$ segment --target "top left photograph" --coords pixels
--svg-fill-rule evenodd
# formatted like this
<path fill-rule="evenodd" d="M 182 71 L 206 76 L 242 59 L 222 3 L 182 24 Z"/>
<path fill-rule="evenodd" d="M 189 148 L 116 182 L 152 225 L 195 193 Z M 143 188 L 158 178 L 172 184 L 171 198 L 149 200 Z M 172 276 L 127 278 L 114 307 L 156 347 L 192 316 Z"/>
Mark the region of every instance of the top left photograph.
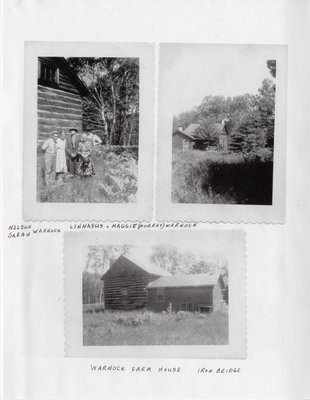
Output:
<path fill-rule="evenodd" d="M 152 163 L 154 130 L 153 124 L 154 70 L 154 50 L 151 44 L 122 44 L 26 42 L 25 48 L 24 139 L 24 194 L 23 215 L 25 220 L 124 220 L 144 219 L 148 220 L 152 218 Z"/>

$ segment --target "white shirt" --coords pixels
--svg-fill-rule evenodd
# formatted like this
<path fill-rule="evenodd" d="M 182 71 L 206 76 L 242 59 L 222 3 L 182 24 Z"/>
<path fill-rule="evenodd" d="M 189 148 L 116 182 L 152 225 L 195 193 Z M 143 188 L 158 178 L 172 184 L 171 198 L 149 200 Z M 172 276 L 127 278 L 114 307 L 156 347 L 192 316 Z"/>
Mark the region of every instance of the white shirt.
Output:
<path fill-rule="evenodd" d="M 49 138 L 43 143 L 42 148 L 42 150 L 49 154 L 55 154 L 56 152 L 56 144 L 53 138 Z"/>

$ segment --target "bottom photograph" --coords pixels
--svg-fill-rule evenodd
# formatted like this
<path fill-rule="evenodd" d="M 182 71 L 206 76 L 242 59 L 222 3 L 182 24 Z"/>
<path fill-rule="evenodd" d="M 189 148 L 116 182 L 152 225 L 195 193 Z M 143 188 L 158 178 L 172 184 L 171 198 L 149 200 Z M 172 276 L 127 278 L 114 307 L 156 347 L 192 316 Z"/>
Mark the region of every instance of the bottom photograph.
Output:
<path fill-rule="evenodd" d="M 169 346 L 169 352 L 175 356 L 206 356 L 209 352 L 211 357 L 236 356 L 244 357 L 246 344 L 244 258 L 245 260 L 245 234 L 240 231 L 198 231 L 140 232 L 93 232 L 65 233 L 65 244 L 66 356 L 132 356 L 137 357 L 146 355 L 160 357 L 163 350 Z M 134 350 L 139 346 L 139 354 Z"/>

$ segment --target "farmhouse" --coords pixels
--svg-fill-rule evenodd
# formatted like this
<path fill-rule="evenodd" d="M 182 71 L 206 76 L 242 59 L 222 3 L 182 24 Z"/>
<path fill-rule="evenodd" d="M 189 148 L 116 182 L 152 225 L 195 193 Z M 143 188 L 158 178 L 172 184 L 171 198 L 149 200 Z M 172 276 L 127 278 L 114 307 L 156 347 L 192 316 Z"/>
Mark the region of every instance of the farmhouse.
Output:
<path fill-rule="evenodd" d="M 169 272 L 157 267 L 146 261 L 137 261 L 130 257 L 121 255 L 115 262 L 114 260 L 109 269 L 102 277 L 104 284 L 104 295 L 105 309 L 126 310 L 144 308 L 147 306 L 147 285 L 162 276 L 170 276 Z"/>
<path fill-rule="evenodd" d="M 82 97 L 87 96 L 88 92 L 86 87 L 71 68 L 65 58 L 61 57 L 38 57 L 38 98 L 37 102 L 38 116 L 38 140 L 44 139 L 55 130 L 63 130 L 68 131 L 71 127 L 82 131 Z"/>
<path fill-rule="evenodd" d="M 172 142 L 172 146 L 173 150 L 180 150 L 185 151 L 192 150 L 194 144 L 196 140 L 195 135 L 195 131 L 201 126 L 198 124 L 190 124 L 184 131 L 180 128 L 174 132 L 173 133 Z"/>
<path fill-rule="evenodd" d="M 203 274 L 176 275 L 172 276 L 163 276 L 152 282 L 147 286 L 148 294 L 148 310 L 161 311 L 167 310 L 170 304 L 174 311 L 184 310 L 189 311 L 196 311 L 208 313 L 219 309 L 223 298 L 223 292 L 226 288 L 221 274 L 218 273 L 213 275 Z"/>

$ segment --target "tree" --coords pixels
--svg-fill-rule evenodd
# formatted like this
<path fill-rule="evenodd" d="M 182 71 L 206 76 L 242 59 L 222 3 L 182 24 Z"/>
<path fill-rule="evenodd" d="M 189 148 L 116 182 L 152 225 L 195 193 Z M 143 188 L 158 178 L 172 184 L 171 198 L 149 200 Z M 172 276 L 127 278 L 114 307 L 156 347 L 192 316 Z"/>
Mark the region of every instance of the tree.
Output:
<path fill-rule="evenodd" d="M 138 59 L 134 58 L 68 58 L 69 63 L 87 87 L 90 95 L 84 101 L 83 107 L 86 124 L 85 128 L 98 129 L 102 129 L 106 144 L 129 145 L 133 142 L 137 143 L 139 127 L 139 68 Z"/>

